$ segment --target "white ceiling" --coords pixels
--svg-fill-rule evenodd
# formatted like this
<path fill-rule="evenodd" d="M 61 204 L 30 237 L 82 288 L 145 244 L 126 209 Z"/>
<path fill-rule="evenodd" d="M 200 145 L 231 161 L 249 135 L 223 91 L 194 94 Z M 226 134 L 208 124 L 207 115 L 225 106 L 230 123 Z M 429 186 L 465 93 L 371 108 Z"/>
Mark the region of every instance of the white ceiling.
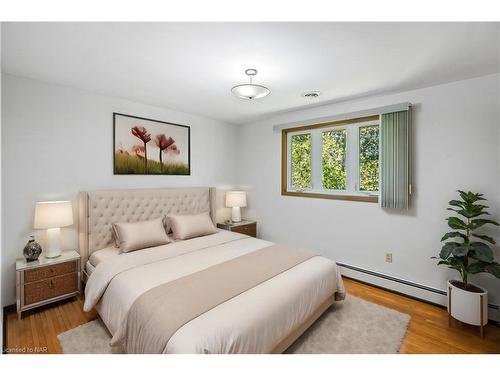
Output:
<path fill-rule="evenodd" d="M 277 112 L 350 99 L 363 96 L 418 88 L 483 75 L 500 71 L 500 23 L 2 23 L 2 68 L 4 72 L 62 84 L 201 115 L 237 124 L 256 120 Z M 272 92 L 268 97 L 255 101 L 244 101 L 231 96 L 230 87 L 247 81 L 244 71 L 247 67 L 260 70 L 255 82 L 268 86 Z M 301 97 L 302 92 L 316 89 L 323 93 L 319 100 L 312 101 Z"/>

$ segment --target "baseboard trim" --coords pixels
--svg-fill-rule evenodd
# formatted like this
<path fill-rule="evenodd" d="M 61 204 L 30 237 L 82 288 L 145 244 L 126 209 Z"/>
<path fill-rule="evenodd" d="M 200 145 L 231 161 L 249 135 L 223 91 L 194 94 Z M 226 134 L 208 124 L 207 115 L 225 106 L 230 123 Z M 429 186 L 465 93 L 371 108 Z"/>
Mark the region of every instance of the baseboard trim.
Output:
<path fill-rule="evenodd" d="M 447 306 L 446 291 L 419 283 L 385 274 L 349 264 L 341 263 L 336 263 L 341 268 L 341 272 L 344 276 L 395 292 L 420 300 L 442 306 Z M 489 319 L 496 322 L 500 322 L 500 306 L 489 302 L 488 307 L 488 313 Z"/>

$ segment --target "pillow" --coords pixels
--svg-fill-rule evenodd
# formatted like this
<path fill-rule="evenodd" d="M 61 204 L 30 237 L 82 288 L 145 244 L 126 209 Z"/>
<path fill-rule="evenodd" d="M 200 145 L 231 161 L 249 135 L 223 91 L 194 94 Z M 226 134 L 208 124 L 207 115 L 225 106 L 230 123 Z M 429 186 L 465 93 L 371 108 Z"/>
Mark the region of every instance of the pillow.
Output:
<path fill-rule="evenodd" d="M 212 221 L 208 212 L 203 212 L 205 213 L 190 215 L 168 215 L 167 217 L 172 230 L 174 239 L 178 240 L 182 240 L 200 236 L 212 234 L 218 232 Z"/>
<path fill-rule="evenodd" d="M 111 225 L 111 229 L 113 242 L 115 247 L 119 248 L 120 247 L 119 243 L 119 239 L 114 225 Z M 162 223 L 165 229 L 166 228 L 167 228 L 167 222 L 166 217 L 162 217 Z M 169 242 L 172 242 L 170 238 L 169 237 Z M 169 232 L 167 229 L 167 234 Z"/>
<path fill-rule="evenodd" d="M 165 230 L 163 223 L 163 216 L 157 219 L 132 223 L 113 223 L 113 229 L 115 232 L 118 244 L 122 253 L 128 252 L 149 247 L 157 246 L 166 244 L 170 242 Z"/>

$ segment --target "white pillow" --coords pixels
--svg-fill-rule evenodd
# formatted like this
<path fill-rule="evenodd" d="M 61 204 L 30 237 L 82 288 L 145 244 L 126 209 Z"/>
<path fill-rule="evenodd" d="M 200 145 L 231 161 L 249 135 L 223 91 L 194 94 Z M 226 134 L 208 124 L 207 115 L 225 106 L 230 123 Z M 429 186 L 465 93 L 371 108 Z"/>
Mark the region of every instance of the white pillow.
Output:
<path fill-rule="evenodd" d="M 163 223 L 163 217 L 161 217 L 156 219 L 132 223 L 114 223 L 113 226 L 117 239 L 117 243 L 120 248 L 121 252 L 127 252 L 150 247 L 162 245 L 169 243 L 170 241 L 166 233 Z"/>
<path fill-rule="evenodd" d="M 208 212 L 203 212 L 205 213 L 190 215 L 168 215 L 167 218 L 170 226 L 172 230 L 174 239 L 181 240 L 212 234 L 217 232 L 217 229 L 213 223 Z"/>
<path fill-rule="evenodd" d="M 116 232 L 115 226 L 113 225 L 112 224 L 111 229 L 113 241 L 115 247 L 118 248 L 120 247 L 119 242 L 118 235 Z M 167 220 L 165 216 L 163 216 L 162 219 L 162 223 L 164 227 L 165 229 L 167 225 Z M 169 237 L 169 242 L 173 242 L 172 241 Z M 170 233 L 168 229 L 166 233 Z"/>

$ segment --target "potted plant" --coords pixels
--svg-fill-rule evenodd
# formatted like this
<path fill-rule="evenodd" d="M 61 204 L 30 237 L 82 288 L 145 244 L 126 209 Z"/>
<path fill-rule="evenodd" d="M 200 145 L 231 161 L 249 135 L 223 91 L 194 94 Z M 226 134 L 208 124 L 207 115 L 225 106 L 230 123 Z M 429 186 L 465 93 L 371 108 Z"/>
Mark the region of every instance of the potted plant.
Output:
<path fill-rule="evenodd" d="M 486 290 L 469 282 L 469 275 L 485 272 L 489 273 L 500 279 L 500 264 L 495 262 L 493 252 L 489 244 L 495 244 L 495 240 L 487 235 L 478 233 L 478 229 L 490 224 L 498 226 L 497 222 L 487 218 L 490 214 L 484 210 L 489 208 L 480 201 L 486 201 L 482 194 L 462 191 L 458 190 L 461 200 L 450 200 L 448 209 L 457 213 L 459 217 L 453 216 L 447 218 L 448 225 L 453 230 L 445 234 L 441 240 L 444 244 L 440 252 L 438 265 L 445 265 L 458 271 L 461 276 L 461 280 L 448 280 L 448 311 L 451 316 L 465 323 L 480 326 L 482 335 L 482 328 L 487 322 L 487 294 Z"/>

